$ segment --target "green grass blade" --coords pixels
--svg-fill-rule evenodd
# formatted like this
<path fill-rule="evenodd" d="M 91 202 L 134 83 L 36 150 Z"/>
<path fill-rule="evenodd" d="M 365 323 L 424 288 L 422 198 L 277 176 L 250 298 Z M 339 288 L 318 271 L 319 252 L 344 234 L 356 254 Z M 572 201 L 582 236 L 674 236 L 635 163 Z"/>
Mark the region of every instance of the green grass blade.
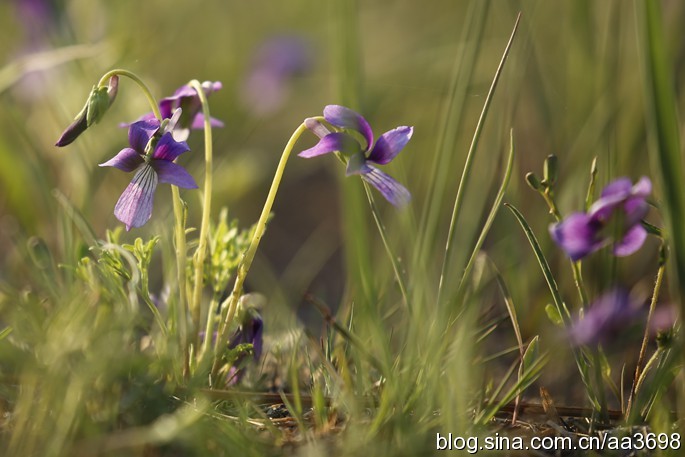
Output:
<path fill-rule="evenodd" d="M 452 251 L 454 244 L 454 236 L 456 227 L 461 209 L 464 196 L 464 191 L 471 175 L 471 170 L 482 131 L 497 86 L 519 25 L 521 15 L 518 13 L 513 29 L 485 100 L 483 108 L 475 130 L 474 134 L 463 169 L 454 204 L 448 232 L 438 289 L 438 303 L 440 303 L 445 279 L 452 256 Z"/>
<path fill-rule="evenodd" d="M 450 180 L 454 153 L 467 99 L 468 90 L 471 84 L 476 64 L 483 42 L 482 38 L 490 0 L 482 1 L 471 1 L 466 14 L 460 40 L 461 43 L 471 43 L 460 47 L 455 59 L 454 69 L 447 95 L 448 102 L 445 108 L 444 121 L 438 134 L 438 141 L 434 160 L 431 166 L 431 186 L 426 199 L 421 216 L 420 241 L 416 244 L 419 265 L 424 264 L 430 255 L 435 242 L 436 234 L 439 224 L 442 219 L 443 203 Z"/>
<path fill-rule="evenodd" d="M 672 75 L 675 74 L 671 61 L 667 53 L 668 48 L 664 38 L 660 2 L 651 0 L 636 0 L 637 17 L 642 45 L 642 65 L 644 72 L 646 110 L 650 142 L 649 153 L 652 164 L 659 174 L 663 202 L 662 209 L 667 235 L 672 248 L 672 255 L 675 277 L 671 282 L 676 285 L 679 298 L 681 316 L 685 314 L 685 241 L 682 235 L 685 231 L 685 186 L 677 109 L 677 96 Z M 679 413 L 685 412 L 685 399 L 681 394 L 679 402 Z M 681 336 L 681 353 L 685 355 L 685 338 Z"/>
<path fill-rule="evenodd" d="M 664 38 L 664 29 L 662 21 L 661 2 L 650 0 L 636 0 L 638 27 L 642 44 L 642 63 L 647 111 L 646 117 L 650 141 L 649 153 L 654 168 L 659 171 L 663 204 L 661 208 L 672 252 L 671 282 L 679 295 L 680 315 L 685 315 L 685 239 L 682 232 L 685 227 L 685 177 L 683 173 L 683 162 L 680 141 L 677 106 L 678 100 L 673 79 L 675 71 L 668 55 L 668 47 Z M 685 396 L 679 394 L 678 405 L 678 412 L 682 414 L 685 410 Z"/>
<path fill-rule="evenodd" d="M 510 209 L 521 226 L 534 252 L 536 258 L 539 264 L 552 296 L 556 308 L 558 312 L 564 320 L 565 325 L 570 325 L 571 315 L 561 297 L 558 286 L 540 246 L 531 228 L 519 210 L 512 205 L 505 203 L 504 205 Z"/>
<path fill-rule="evenodd" d="M 513 135 L 513 128 L 510 132 L 510 148 L 503 178 L 499 189 L 489 213 L 465 268 L 459 284 L 457 296 L 459 296 L 469 277 L 478 254 L 492 225 L 499 210 L 511 177 L 514 161 L 515 151 Z"/>

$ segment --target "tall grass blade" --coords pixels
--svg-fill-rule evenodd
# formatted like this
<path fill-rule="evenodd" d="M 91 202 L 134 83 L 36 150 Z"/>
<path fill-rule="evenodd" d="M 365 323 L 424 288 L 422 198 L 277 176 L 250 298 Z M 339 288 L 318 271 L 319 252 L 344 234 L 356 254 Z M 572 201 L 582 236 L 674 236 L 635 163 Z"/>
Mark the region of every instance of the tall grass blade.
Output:
<path fill-rule="evenodd" d="M 499 210 L 511 177 L 514 161 L 515 151 L 513 133 L 513 128 L 510 132 L 510 148 L 503 178 L 499 189 L 484 225 L 477 240 L 471 255 L 464 270 L 462 277 L 461 277 L 457 295 L 461 293 L 469 277 L 474 264 L 480 250 Z"/>
<path fill-rule="evenodd" d="M 571 316 L 569 311 L 562 299 L 559 291 L 558 286 L 540 246 L 531 228 L 523 216 L 517 208 L 512 205 L 505 203 L 504 205 L 510 209 L 521 226 L 530 244 L 547 283 L 555 305 L 564 322 L 568 326 L 571 322 Z"/>
<path fill-rule="evenodd" d="M 442 295 L 444 282 L 452 256 L 454 236 L 464 196 L 464 191 L 469 180 L 471 170 L 484 124 L 486 118 L 505 63 L 506 61 L 519 25 L 521 15 L 520 12 L 517 16 L 513 29 L 485 100 L 483 108 L 475 130 L 474 134 L 463 169 L 454 204 L 448 232 L 438 288 L 438 303 L 440 303 Z"/>
<path fill-rule="evenodd" d="M 685 187 L 677 108 L 677 96 L 672 76 L 674 72 L 664 37 L 660 2 L 649 0 L 637 0 L 636 5 L 638 25 L 642 47 L 642 65 L 644 73 L 645 100 L 647 107 L 647 121 L 650 138 L 649 154 L 652 164 L 659 174 L 663 201 L 662 211 L 672 252 L 674 278 L 670 283 L 676 285 L 679 296 L 680 316 L 685 315 L 685 240 L 682 235 L 685 231 Z M 681 395 L 679 401 L 679 413 L 685 413 L 685 396 Z M 685 355 L 685 339 L 680 335 L 681 353 Z"/>

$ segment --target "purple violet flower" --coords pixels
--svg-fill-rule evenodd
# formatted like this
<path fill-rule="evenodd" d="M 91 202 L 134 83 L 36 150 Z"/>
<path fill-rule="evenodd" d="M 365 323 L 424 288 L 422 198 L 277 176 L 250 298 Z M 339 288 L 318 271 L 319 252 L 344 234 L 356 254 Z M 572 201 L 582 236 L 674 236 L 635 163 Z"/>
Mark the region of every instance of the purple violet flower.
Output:
<path fill-rule="evenodd" d="M 172 96 L 161 99 L 159 103 L 159 107 L 162 119 L 169 119 L 179 107 L 182 109 L 182 114 L 173 131 L 173 136 L 176 141 L 184 141 L 188 138 L 190 129 L 202 129 L 204 126 L 204 117 L 200 100 L 198 95 L 194 88 L 189 85 L 184 85 L 177 89 Z M 206 81 L 202 83 L 202 88 L 207 96 L 221 89 L 223 84 L 219 82 Z M 223 127 L 225 123 L 212 117 L 210 123 L 212 127 Z M 150 112 L 140 117 L 138 121 L 155 119 L 154 113 Z M 122 126 L 128 126 L 132 124 L 122 124 Z"/>
<path fill-rule="evenodd" d="M 131 147 L 122 149 L 115 157 L 99 166 L 111 166 L 127 172 L 137 171 L 132 181 L 124 191 L 115 206 L 114 213 L 117 218 L 126 225 L 126 230 L 144 225 L 151 217 L 154 193 L 158 182 L 171 184 L 184 188 L 197 188 L 198 186 L 190 174 L 173 160 L 183 153 L 189 151 L 188 145 L 184 142 L 175 141 L 170 132 L 173 128 L 174 121 L 170 123 L 160 132 L 160 121 L 156 119 L 138 121 L 129 126 L 129 143 Z"/>
<path fill-rule="evenodd" d="M 233 349 L 242 344 L 252 344 L 253 352 L 253 360 L 258 360 L 261 356 L 263 349 L 263 321 L 261 316 L 256 308 L 250 307 L 244 311 L 240 327 L 235 332 L 231 337 L 228 344 L 228 349 Z M 239 382 L 245 374 L 244 365 L 244 356 L 239 356 L 233 363 L 228 372 L 227 381 L 227 385 L 233 385 Z"/>
<path fill-rule="evenodd" d="M 308 71 L 311 67 L 311 50 L 308 42 L 302 37 L 294 35 L 279 35 L 270 38 L 263 43 L 256 52 L 248 76 L 244 82 L 240 95 L 244 105 L 256 116 L 266 116 L 278 110 L 283 104 L 289 92 L 289 80 Z"/>
<path fill-rule="evenodd" d="M 263 348 L 263 321 L 258 311 L 253 308 L 251 308 L 245 311 L 240 327 L 236 331 L 231 337 L 228 344 L 228 348 L 232 349 L 236 347 L 240 344 L 252 344 L 253 346 L 254 359 L 256 360 L 261 356 Z"/>
<path fill-rule="evenodd" d="M 347 158 L 347 175 L 359 175 L 367 182 L 372 185 L 391 203 L 396 206 L 401 206 L 409 202 L 411 196 L 408 190 L 391 177 L 368 163 L 384 165 L 392 161 L 407 144 L 413 133 L 413 127 L 401 126 L 382 134 L 374 144 L 374 136 L 371 128 L 367 121 L 359 114 L 345 107 L 337 105 L 328 105 L 323 110 L 324 119 L 338 130 L 332 132 L 318 120 L 311 118 L 305 119 L 305 125 L 321 139 L 314 147 L 298 153 L 300 157 L 309 158 L 338 151 Z M 351 130 L 365 139 L 365 145 L 360 144 L 359 139 L 346 131 Z"/>
<path fill-rule="evenodd" d="M 569 330 L 568 335 L 574 345 L 587 345 L 607 343 L 615 339 L 618 334 L 636 322 L 644 314 L 640 302 L 634 299 L 624 290 L 618 289 L 606 293 L 599 298 L 587 309 L 583 318 L 575 322 Z"/>
<path fill-rule="evenodd" d="M 617 256 L 627 256 L 635 252 L 641 247 L 647 236 L 647 232 L 640 222 L 650 210 L 645 198 L 651 193 L 652 183 L 647 177 L 643 177 L 633 186 L 629 178 L 615 179 L 603 189 L 601 196 L 590 208 L 587 213 L 578 212 L 570 215 L 562 221 L 551 225 L 549 230 L 553 240 L 561 247 L 572 260 L 576 261 L 613 242 L 613 253 Z"/>

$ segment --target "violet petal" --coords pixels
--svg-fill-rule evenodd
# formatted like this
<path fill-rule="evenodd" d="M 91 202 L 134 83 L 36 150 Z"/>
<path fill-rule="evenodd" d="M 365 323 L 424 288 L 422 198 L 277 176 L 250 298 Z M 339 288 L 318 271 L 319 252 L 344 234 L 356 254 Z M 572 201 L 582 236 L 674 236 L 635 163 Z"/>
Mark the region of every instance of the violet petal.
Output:
<path fill-rule="evenodd" d="M 157 173 L 159 182 L 171 184 L 183 188 L 198 188 L 198 187 L 194 179 L 182 166 L 167 160 L 153 160 L 150 165 L 152 166 Z"/>
<path fill-rule="evenodd" d="M 180 155 L 185 152 L 189 151 L 188 143 L 175 141 L 171 133 L 167 132 L 162 137 L 157 144 L 155 150 L 152 155 L 152 159 L 161 160 L 173 161 Z"/>
<path fill-rule="evenodd" d="M 132 123 L 129 127 L 129 143 L 131 147 L 141 154 L 145 154 L 145 149 L 151 137 L 159 129 L 160 121 L 154 118 L 147 120 L 143 120 Z"/>
<path fill-rule="evenodd" d="M 614 245 L 613 251 L 616 256 L 627 256 L 632 254 L 639 249 L 647 238 L 647 231 L 642 225 L 638 224 L 628 230 L 620 241 L 617 241 Z"/>
<path fill-rule="evenodd" d="M 313 147 L 299 153 L 298 156 L 305 158 L 309 158 L 336 151 L 339 151 L 348 154 L 353 154 L 360 151 L 360 147 L 358 142 L 348 134 L 341 132 L 334 132 L 327 135 L 323 138 Z"/>
<path fill-rule="evenodd" d="M 350 109 L 339 105 L 327 105 L 323 111 L 324 118 L 331 124 L 341 128 L 346 128 L 355 130 L 363 135 L 367 143 L 364 149 L 367 150 L 371 148 L 374 139 L 372 130 L 369 124 L 361 115 Z"/>
<path fill-rule="evenodd" d="M 321 123 L 318 119 L 314 118 L 306 118 L 304 122 L 305 127 L 311 131 L 320 138 L 324 138 L 327 135 L 331 133 L 329 129 Z"/>
<path fill-rule="evenodd" d="M 202 113 L 198 113 L 194 118 L 191 124 L 191 129 L 204 129 L 204 116 Z M 221 121 L 213 117 L 210 117 L 210 127 L 224 127 L 224 123 Z"/>
<path fill-rule="evenodd" d="M 362 178 L 377 189 L 389 202 L 396 206 L 400 207 L 407 204 L 411 199 L 411 195 L 408 190 L 393 178 L 375 167 L 368 166 L 369 171 L 361 175 Z"/>
<path fill-rule="evenodd" d="M 621 198 L 625 198 L 629 195 L 632 188 L 632 183 L 630 179 L 626 177 L 615 179 L 615 180 L 606 185 L 603 189 L 601 194 L 601 198 L 617 197 Z"/>
<path fill-rule="evenodd" d="M 622 206 L 625 213 L 625 224 L 627 227 L 631 227 L 638 223 L 646 216 L 649 211 L 649 206 L 645 200 L 645 198 L 641 196 L 636 196 L 627 199 Z"/>
<path fill-rule="evenodd" d="M 114 167 L 126 172 L 132 172 L 142 164 L 144 160 L 138 152 L 131 148 L 123 149 L 111 159 L 98 165 L 102 167 L 109 166 Z"/>
<path fill-rule="evenodd" d="M 401 126 L 387 132 L 380 136 L 376 142 L 371 152 L 368 157 L 368 160 L 382 165 L 388 163 L 393 160 L 396 155 L 404 148 L 410 139 L 413 133 L 413 127 Z"/>
<path fill-rule="evenodd" d="M 603 244 L 602 241 L 597 239 L 597 233 L 598 229 L 590 215 L 582 213 L 573 213 L 562 221 L 556 224 L 552 224 L 549 229 L 552 238 L 573 261 L 576 261 L 600 248 Z"/>
<path fill-rule="evenodd" d="M 146 165 L 137 172 L 131 182 L 124 191 L 115 206 L 114 213 L 117 218 L 126 225 L 127 231 L 132 227 L 139 227 L 143 225 L 150 219 L 152 212 L 154 192 L 158 182 L 158 178 L 154 169 L 150 166 Z"/>

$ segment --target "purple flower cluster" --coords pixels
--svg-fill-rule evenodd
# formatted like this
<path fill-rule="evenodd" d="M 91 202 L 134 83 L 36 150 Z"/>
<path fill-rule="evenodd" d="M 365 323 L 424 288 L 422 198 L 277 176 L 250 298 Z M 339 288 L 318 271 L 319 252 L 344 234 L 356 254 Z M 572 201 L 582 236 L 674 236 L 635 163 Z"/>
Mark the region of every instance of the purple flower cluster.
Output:
<path fill-rule="evenodd" d="M 153 113 L 148 113 L 135 122 L 123 125 L 128 127 L 129 147 L 122 149 L 116 156 L 100 165 L 114 167 L 126 172 L 135 172 L 133 179 L 124 191 L 115 206 L 114 215 L 125 224 L 127 230 L 144 225 L 150 218 L 152 213 L 154 193 L 158 183 L 167 183 L 183 188 L 198 188 L 196 182 L 186 170 L 174 162 L 178 157 L 189 150 L 186 140 L 191 129 L 199 129 L 204 127 L 204 117 L 201 111 L 201 101 L 195 89 L 187 84 L 176 90 L 174 94 L 161 100 L 159 106 L 162 119 L 157 119 Z M 108 87 L 94 87 L 85 106 L 72 123 L 62 134 L 56 144 L 60 147 L 70 144 L 89 127 L 100 120 L 116 97 L 119 78 L 115 75 L 110 79 Z M 206 96 L 222 88 L 222 83 L 206 81 L 201 84 Z M 215 127 L 223 126 L 222 121 L 212 118 L 209 123 Z"/>
<path fill-rule="evenodd" d="M 369 124 L 362 116 L 348 108 L 338 105 L 329 105 L 324 108 L 323 117 L 336 131 L 331 132 L 325 125 L 314 118 L 305 119 L 305 125 L 321 139 L 315 146 L 299 153 L 300 157 L 309 158 L 333 152 L 339 152 L 347 158 L 347 175 L 357 175 L 373 186 L 393 205 L 401 206 L 409 202 L 411 196 L 408 190 L 390 176 L 375 167 L 371 163 L 385 165 L 392 161 L 407 144 L 413 133 L 413 127 L 401 126 L 384 133 L 374 142 L 374 134 Z M 363 144 L 357 139 L 360 135 L 363 140 Z"/>
<path fill-rule="evenodd" d="M 645 198 L 651 193 L 652 183 L 647 177 L 642 177 L 634 186 L 629 179 L 624 177 L 615 180 L 604 188 L 599 199 L 592 205 L 586 213 L 581 212 L 573 213 L 561 222 L 550 226 L 550 233 L 553 239 L 574 262 L 610 244 L 613 246 L 613 253 L 617 256 L 627 256 L 637 251 L 643 244 L 647 236 L 646 230 L 640 223 L 650 209 Z"/>

